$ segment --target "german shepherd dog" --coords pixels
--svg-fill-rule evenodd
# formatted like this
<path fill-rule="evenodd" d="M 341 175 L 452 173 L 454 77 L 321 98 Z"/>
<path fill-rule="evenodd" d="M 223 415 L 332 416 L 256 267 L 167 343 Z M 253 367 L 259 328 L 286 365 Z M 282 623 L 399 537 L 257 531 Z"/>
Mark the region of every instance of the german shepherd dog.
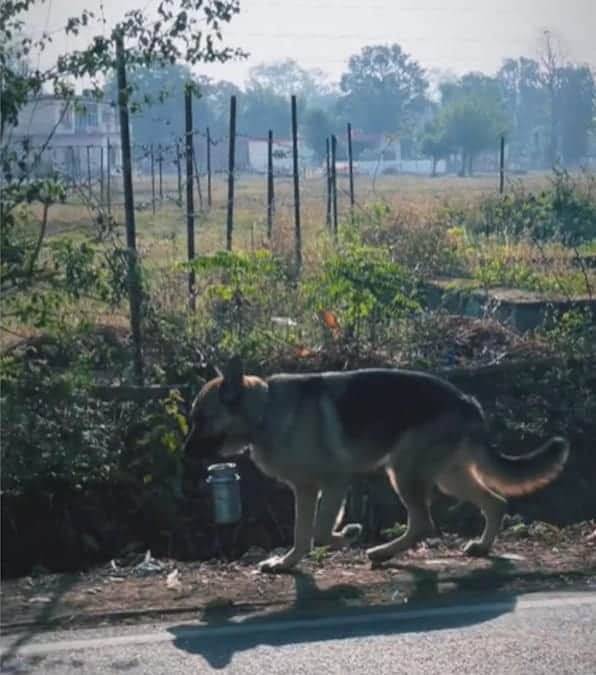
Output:
<path fill-rule="evenodd" d="M 373 369 L 305 374 L 280 374 L 264 379 L 244 374 L 242 359 L 233 356 L 223 373 L 205 383 L 192 405 L 189 433 L 183 450 L 186 462 L 231 457 L 249 447 L 252 459 L 263 472 L 291 485 L 295 498 L 294 546 L 283 556 L 270 558 L 260 564 L 261 571 L 280 572 L 292 568 L 310 551 L 312 545 L 338 547 L 349 545 L 360 533 L 361 525 L 349 524 L 339 531 L 345 496 L 353 475 L 384 469 L 408 512 L 407 529 L 401 537 L 366 550 L 373 563 L 387 560 L 436 532 L 429 507 L 433 488 L 478 506 L 486 519 L 481 539 L 468 542 L 463 551 L 474 556 L 487 555 L 499 530 L 506 507 L 505 496 L 526 495 L 551 482 L 562 471 L 569 454 L 568 442 L 556 436 L 532 453 L 517 457 L 496 454 L 489 449 L 485 419 L 480 403 L 443 379 L 420 372 L 394 369 Z"/>

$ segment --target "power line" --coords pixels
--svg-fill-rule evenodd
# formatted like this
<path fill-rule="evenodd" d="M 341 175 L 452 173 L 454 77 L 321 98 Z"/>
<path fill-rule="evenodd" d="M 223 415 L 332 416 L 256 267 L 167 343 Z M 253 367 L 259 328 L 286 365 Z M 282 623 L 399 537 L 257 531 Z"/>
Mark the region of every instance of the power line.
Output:
<path fill-rule="evenodd" d="M 391 33 L 365 36 L 361 33 L 314 33 L 280 32 L 273 33 L 245 31 L 240 32 L 226 31 L 226 37 L 248 37 L 284 40 L 296 38 L 297 39 L 344 40 L 358 41 L 363 43 L 382 42 L 395 42 L 399 40 L 410 42 L 419 42 L 437 44 L 441 43 L 474 44 L 486 44 L 484 39 L 465 36 L 432 37 L 423 35 L 417 36 L 401 36 Z M 512 38 L 505 40 L 501 40 L 501 44 L 526 44 L 527 40 L 520 38 Z"/>

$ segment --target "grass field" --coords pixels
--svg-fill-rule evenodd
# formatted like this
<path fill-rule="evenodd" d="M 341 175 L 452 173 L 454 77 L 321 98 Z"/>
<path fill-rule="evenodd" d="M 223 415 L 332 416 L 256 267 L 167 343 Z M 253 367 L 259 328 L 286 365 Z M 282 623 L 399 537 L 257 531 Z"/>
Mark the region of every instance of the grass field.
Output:
<path fill-rule="evenodd" d="M 446 209 L 466 209 L 478 204 L 483 198 L 498 194 L 498 175 L 469 178 L 406 176 L 355 177 L 355 217 L 360 223 L 376 220 L 381 227 L 388 223 L 410 223 L 418 228 Z M 266 212 L 266 180 L 264 176 L 242 175 L 237 182 L 235 190 L 233 250 L 252 251 L 265 247 L 281 253 L 291 254 L 294 249 L 295 225 L 293 187 L 291 177 L 277 177 L 275 188 L 275 209 L 272 241 L 267 240 Z M 134 181 L 137 240 L 148 265 L 185 260 L 187 247 L 187 231 L 183 189 L 183 205 L 177 205 L 177 183 L 174 177 L 165 177 L 163 187 L 163 203 L 156 197 L 156 213 L 152 209 L 151 179 L 142 176 Z M 321 252 L 321 238 L 327 237 L 325 178 L 321 177 L 302 179 L 300 187 L 302 238 L 305 261 L 316 260 Z M 220 175 L 213 179 L 213 207 L 200 209 L 197 191 L 195 187 L 195 246 L 198 255 L 210 254 L 226 247 L 227 185 L 225 177 Z M 87 189 L 69 194 L 68 203 L 53 206 L 48 231 L 53 235 L 93 234 L 96 230 L 95 213 L 99 197 L 95 189 L 90 200 Z M 123 233 L 124 220 L 123 197 L 120 177 L 113 177 L 111 214 Z M 506 188 L 522 185 L 529 190 L 539 190 L 549 186 L 550 174 L 533 174 L 510 179 Z M 350 220 L 348 181 L 346 176 L 338 176 L 338 222 L 344 223 Z M 206 205 L 206 182 L 203 176 L 201 186 L 204 207 Z M 379 208 L 386 209 L 381 218 Z"/>
<path fill-rule="evenodd" d="M 585 254 L 594 254 L 594 241 L 572 249 L 555 239 L 538 242 L 527 236 L 508 236 L 509 221 L 519 220 L 518 211 L 528 209 L 527 222 L 545 217 L 535 206 L 542 191 L 553 191 L 557 178 L 551 174 L 532 174 L 510 179 L 506 184 L 505 200 L 510 199 L 508 211 L 502 212 L 498 191 L 498 176 L 456 177 L 382 176 L 375 178 L 355 176 L 356 205 L 350 213 L 347 176 L 338 177 L 338 205 L 340 232 L 357 231 L 360 241 L 419 279 L 447 277 L 463 280 L 463 285 L 488 288 L 498 286 L 565 297 L 591 296 L 596 286 L 596 269 L 578 264 Z M 155 214 L 151 203 L 152 194 L 150 178 L 137 178 L 134 183 L 137 244 L 143 265 L 151 281 L 151 295 L 163 311 L 187 313 L 186 274 L 175 268 L 187 258 L 187 229 L 184 205 L 178 205 L 176 177 L 167 177 L 163 186 L 164 202 L 157 200 Z M 267 249 L 291 267 L 294 254 L 295 230 L 293 188 L 291 177 L 277 177 L 273 235 L 268 241 L 266 230 L 266 176 L 243 175 L 237 180 L 234 207 L 233 251 L 251 253 Z M 326 200 L 324 176 L 302 178 L 300 186 L 304 273 L 307 284 L 318 278 L 338 249 L 326 222 Z M 106 214 L 106 204 L 98 204 L 98 195 L 83 188 L 69 192 L 67 202 L 51 206 L 47 240 L 98 241 L 98 213 Z M 213 208 L 201 209 L 195 188 L 195 244 L 198 257 L 226 249 L 227 184 L 224 175 L 213 178 Z M 62 319 L 99 321 L 124 328 L 128 320 L 128 305 L 108 306 L 94 299 L 64 298 L 60 308 Z M 269 303 L 271 313 L 303 314 L 304 292 L 279 294 Z M 111 196 L 114 231 L 125 242 L 123 203 L 119 177 L 113 177 Z M 593 177 L 574 176 L 585 203 L 596 205 L 596 193 L 592 193 Z M 7 326 L 1 341 L 13 343 L 14 334 L 25 335 L 35 328 L 12 322 Z M 199 300 L 214 281 L 221 282 L 220 273 L 209 273 L 199 278 Z M 495 219 L 505 234 L 484 236 L 485 223 Z M 205 179 L 202 186 L 203 207 L 207 204 Z M 273 293 L 264 279 L 262 293 Z M 286 306 L 275 309 L 282 296 Z M 40 209 L 33 208 L 39 218 Z"/>

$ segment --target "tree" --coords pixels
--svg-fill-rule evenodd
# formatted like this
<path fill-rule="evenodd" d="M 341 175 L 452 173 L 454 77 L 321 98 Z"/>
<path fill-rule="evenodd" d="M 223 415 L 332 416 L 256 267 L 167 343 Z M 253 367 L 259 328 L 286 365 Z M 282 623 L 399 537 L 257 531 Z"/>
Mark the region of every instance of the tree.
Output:
<path fill-rule="evenodd" d="M 255 84 L 243 93 L 240 100 L 239 113 L 239 125 L 243 133 L 259 136 L 266 136 L 268 129 L 273 130 L 275 137 L 290 137 L 290 98 L 276 94 L 273 90 Z"/>
<path fill-rule="evenodd" d="M 196 96 L 193 102 L 193 124 L 195 129 L 204 129 L 209 126 L 213 136 L 222 136 L 228 132 L 230 99 L 232 95 L 240 95 L 241 91 L 235 84 L 225 81 L 214 81 L 205 76 L 196 77 L 186 64 L 177 63 L 172 65 L 156 65 L 152 67 L 137 68 L 129 70 L 130 101 L 132 110 L 131 121 L 133 136 L 135 144 L 146 146 L 157 142 L 174 143 L 184 135 L 185 121 L 183 97 L 186 87 L 190 84 L 194 88 Z M 111 75 L 106 82 L 104 98 L 115 103 L 117 96 L 115 77 Z"/>
<path fill-rule="evenodd" d="M 563 64 L 563 57 L 560 45 L 556 41 L 551 31 L 547 30 L 543 33 L 542 43 L 540 49 L 541 75 L 543 84 L 546 90 L 548 98 L 549 124 L 549 135 L 548 162 L 552 167 L 556 164 L 558 156 L 558 129 L 559 123 L 557 107 L 557 98 L 560 85 L 560 75 Z"/>
<path fill-rule="evenodd" d="M 325 75 L 320 69 L 303 69 L 294 59 L 287 59 L 270 63 L 262 63 L 250 69 L 246 90 L 267 90 L 276 95 L 288 99 L 293 94 L 303 101 L 306 106 L 327 109 L 335 103 L 336 96 Z"/>
<path fill-rule="evenodd" d="M 315 109 L 307 112 L 305 118 L 303 128 L 306 142 L 312 150 L 317 161 L 322 162 L 326 156 L 326 139 L 330 137 L 334 132 L 333 124 L 329 115 L 324 111 L 320 109 Z"/>
<path fill-rule="evenodd" d="M 472 175 L 474 158 L 482 151 L 492 147 L 496 147 L 500 135 L 504 130 L 504 120 L 494 109 L 481 100 L 470 98 L 465 98 L 458 100 L 454 100 L 443 109 L 440 116 L 439 125 L 443 130 L 443 137 L 448 145 L 460 149 L 462 161 L 461 175 Z"/>
<path fill-rule="evenodd" d="M 402 132 L 410 127 L 418 115 L 423 112 L 427 103 L 425 98 L 428 82 L 420 65 L 401 49 L 399 44 L 367 46 L 358 54 L 350 57 L 347 72 L 342 75 L 340 86 L 343 95 L 340 101 L 341 110 L 355 126 L 369 132 Z"/>
<path fill-rule="evenodd" d="M 239 123 L 244 132 L 257 135 L 264 135 L 268 129 L 272 129 L 277 137 L 290 137 L 290 95 L 297 95 L 298 113 L 301 119 L 307 107 L 319 107 L 328 110 L 335 101 L 335 97 L 322 72 L 317 70 L 305 70 L 292 59 L 270 63 L 263 63 L 251 68 L 248 80 L 240 102 Z"/>
<path fill-rule="evenodd" d="M 455 151 L 454 141 L 449 136 L 447 126 L 440 117 L 435 117 L 434 119 L 426 123 L 421 141 L 421 150 L 424 155 L 431 157 L 432 161 L 432 166 L 431 175 L 436 177 L 436 168 L 437 164 L 440 159 L 445 159 Z"/>
<path fill-rule="evenodd" d="M 164 144 L 173 143 L 184 134 L 184 109 L 183 100 L 185 88 L 194 80 L 188 65 L 178 64 L 131 68 L 127 74 L 128 83 L 132 91 L 130 100 L 132 132 L 135 144 L 148 145 L 158 141 Z M 104 90 L 104 98 L 115 105 L 117 101 L 117 86 L 115 74 L 108 77 Z M 145 102 L 151 101 L 150 105 Z"/>
<path fill-rule="evenodd" d="M 226 135 L 229 131 L 230 98 L 234 95 L 239 97 L 242 92 L 238 86 L 225 80 L 214 81 L 204 76 L 200 76 L 197 80 L 200 97 L 193 109 L 196 120 L 196 126 L 209 124 L 213 133 L 220 136 Z"/>
<path fill-rule="evenodd" d="M 505 132 L 507 126 L 498 81 L 494 78 L 478 73 L 468 73 L 458 80 L 440 83 L 441 109 L 434 123 L 435 137 L 444 145 L 452 150 L 457 149 L 461 154 L 462 162 L 461 175 L 472 174 L 474 158 L 483 150 L 497 145 L 499 135 Z"/>
<path fill-rule="evenodd" d="M 535 60 L 523 57 L 518 59 L 506 59 L 497 74 L 503 104 L 511 129 L 509 142 L 510 154 L 519 156 L 530 153 L 536 154 L 539 150 L 536 146 L 534 140 L 547 123 L 547 96 L 543 85 L 539 62 Z"/>
<path fill-rule="evenodd" d="M 457 100 L 468 99 L 482 100 L 488 106 L 498 108 L 502 105 L 502 101 L 498 79 L 481 73 L 471 72 L 464 75 L 459 79 L 441 83 L 439 87 L 441 94 L 441 103 L 448 104 Z"/>
<path fill-rule="evenodd" d="M 567 66 L 560 69 L 558 75 L 558 84 L 555 99 L 555 111 L 558 129 L 559 145 L 564 163 L 568 166 L 578 163 L 582 158 L 587 156 L 589 131 L 593 123 L 596 98 L 596 90 L 593 75 L 587 66 Z"/>

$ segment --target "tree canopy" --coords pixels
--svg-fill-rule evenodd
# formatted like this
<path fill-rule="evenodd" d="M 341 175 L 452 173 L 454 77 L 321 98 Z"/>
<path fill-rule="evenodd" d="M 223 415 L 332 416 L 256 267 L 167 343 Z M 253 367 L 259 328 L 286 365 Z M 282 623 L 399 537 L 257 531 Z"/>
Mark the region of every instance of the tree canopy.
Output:
<path fill-rule="evenodd" d="M 340 85 L 342 95 L 339 101 L 340 109 L 355 126 L 369 132 L 398 132 L 408 128 L 418 115 L 422 114 L 427 104 L 425 95 L 429 85 L 421 66 L 397 44 L 368 46 L 349 59 L 347 70 L 341 78 Z"/>

